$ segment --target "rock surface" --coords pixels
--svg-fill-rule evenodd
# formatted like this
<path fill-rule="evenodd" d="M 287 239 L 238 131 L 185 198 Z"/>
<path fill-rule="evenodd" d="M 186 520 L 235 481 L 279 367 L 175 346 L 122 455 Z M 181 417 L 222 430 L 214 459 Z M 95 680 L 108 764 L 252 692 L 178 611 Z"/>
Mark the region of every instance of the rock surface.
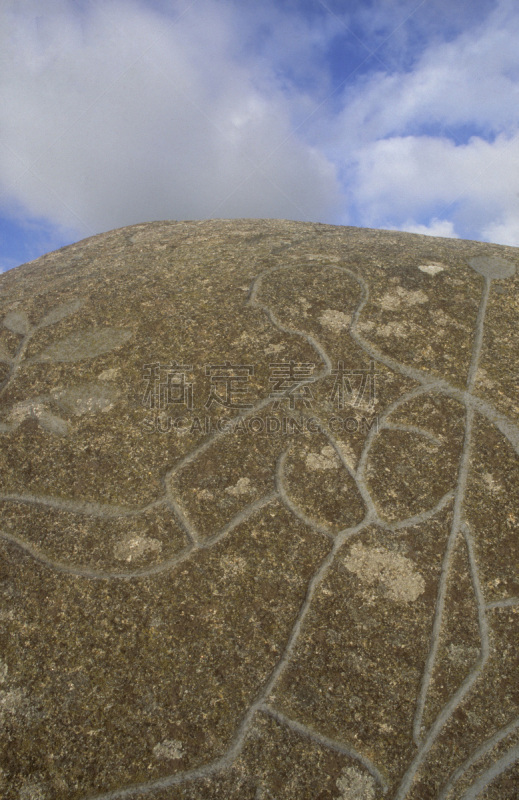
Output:
<path fill-rule="evenodd" d="M 93 237 L 0 276 L 0 635 L 1 796 L 9 800 L 248 800 L 511 800 L 519 784 L 519 399 L 519 249 L 400 233 L 281 221 L 241 220 L 142 224 Z"/>

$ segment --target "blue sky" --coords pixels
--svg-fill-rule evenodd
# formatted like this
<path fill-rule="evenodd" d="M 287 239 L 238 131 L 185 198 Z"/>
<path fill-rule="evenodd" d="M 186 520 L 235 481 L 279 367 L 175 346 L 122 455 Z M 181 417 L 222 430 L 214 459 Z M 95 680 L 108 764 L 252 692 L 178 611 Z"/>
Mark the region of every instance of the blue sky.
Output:
<path fill-rule="evenodd" d="M 280 218 L 402 230 L 440 236 L 460 237 L 519 246 L 519 6 L 515 0 L 266 0 L 259 3 L 221 0 L 4 0 L 0 11 L 0 269 L 5 270 L 71 242 L 117 227 L 150 220 L 252 217 Z"/>

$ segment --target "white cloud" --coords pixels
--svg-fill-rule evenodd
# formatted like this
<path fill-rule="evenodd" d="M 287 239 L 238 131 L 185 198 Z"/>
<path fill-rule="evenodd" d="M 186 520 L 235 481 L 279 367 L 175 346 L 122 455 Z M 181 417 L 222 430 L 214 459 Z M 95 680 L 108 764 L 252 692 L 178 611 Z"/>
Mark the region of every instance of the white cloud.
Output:
<path fill-rule="evenodd" d="M 4 11 L 2 51 L 8 68 L 0 79 L 0 173 L 3 177 L 0 199 L 18 203 L 32 216 L 49 218 L 57 224 L 88 233 L 148 219 L 255 216 L 325 220 L 341 200 L 334 166 L 323 154 L 291 133 L 291 107 L 284 92 L 254 58 L 248 65 L 237 56 L 236 20 L 231 4 L 199 0 L 177 21 L 138 3 L 91 3 L 79 13 L 72 2 L 47 3 L 44 15 L 29 13 L 27 3 L 10 3 Z M 292 106 L 297 108 L 298 98 L 291 97 Z"/>
<path fill-rule="evenodd" d="M 514 216 L 510 212 L 503 214 L 503 222 L 493 222 L 483 227 L 482 232 L 484 239 L 489 241 L 512 246 L 519 247 L 519 208 Z"/>
<path fill-rule="evenodd" d="M 393 137 L 373 143 L 357 153 L 357 171 L 358 177 L 357 200 L 365 215 L 382 219 L 391 215 L 408 219 L 414 210 L 438 216 L 436 208 L 440 205 L 464 226 L 472 224 L 479 226 L 487 224 L 490 219 L 500 220 L 502 214 L 518 206 L 517 200 L 519 165 L 519 134 L 510 139 L 500 135 L 492 144 L 474 136 L 467 144 L 458 146 L 448 139 L 422 136 Z"/>
<path fill-rule="evenodd" d="M 519 36 L 519 15 L 512 3 L 503 0 L 484 22 L 462 33 L 449 42 L 434 42 L 425 49 L 410 72 L 372 72 L 344 92 L 344 106 L 339 118 L 329 120 L 328 152 L 342 162 L 352 201 L 354 197 L 360 224 L 380 227 L 419 228 L 425 217 L 444 221 L 427 224 L 427 228 L 473 238 L 492 238 L 498 242 L 519 244 L 517 233 L 519 166 L 519 64 L 517 60 L 517 40 Z"/>
<path fill-rule="evenodd" d="M 399 229 L 406 232 L 439 237 L 454 238 L 459 238 L 455 232 L 453 222 L 446 220 L 442 220 L 434 217 L 428 225 L 422 224 L 418 224 L 408 221 L 404 223 Z"/>

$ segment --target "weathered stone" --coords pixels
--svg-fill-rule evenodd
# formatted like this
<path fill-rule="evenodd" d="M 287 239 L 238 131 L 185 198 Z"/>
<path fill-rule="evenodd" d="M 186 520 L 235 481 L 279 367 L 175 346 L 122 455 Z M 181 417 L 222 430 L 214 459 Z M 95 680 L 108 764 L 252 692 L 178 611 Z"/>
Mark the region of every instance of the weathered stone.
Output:
<path fill-rule="evenodd" d="M 519 781 L 519 399 L 519 251 L 513 248 L 399 233 L 279 221 L 243 220 L 144 224 L 96 236 L 0 276 L 0 795 L 7 800 L 341 800 L 511 800 Z"/>

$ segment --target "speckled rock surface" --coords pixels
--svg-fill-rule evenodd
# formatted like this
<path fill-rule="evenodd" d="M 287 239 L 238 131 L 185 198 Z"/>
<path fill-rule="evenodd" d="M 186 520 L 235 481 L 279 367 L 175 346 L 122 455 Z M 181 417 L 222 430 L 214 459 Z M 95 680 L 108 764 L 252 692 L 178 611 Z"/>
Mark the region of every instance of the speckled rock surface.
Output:
<path fill-rule="evenodd" d="M 96 236 L 0 276 L 0 795 L 7 800 L 381 800 L 509 800 L 519 795 L 519 251 L 514 248 L 389 232 L 281 221 L 243 220 L 144 224 Z"/>

